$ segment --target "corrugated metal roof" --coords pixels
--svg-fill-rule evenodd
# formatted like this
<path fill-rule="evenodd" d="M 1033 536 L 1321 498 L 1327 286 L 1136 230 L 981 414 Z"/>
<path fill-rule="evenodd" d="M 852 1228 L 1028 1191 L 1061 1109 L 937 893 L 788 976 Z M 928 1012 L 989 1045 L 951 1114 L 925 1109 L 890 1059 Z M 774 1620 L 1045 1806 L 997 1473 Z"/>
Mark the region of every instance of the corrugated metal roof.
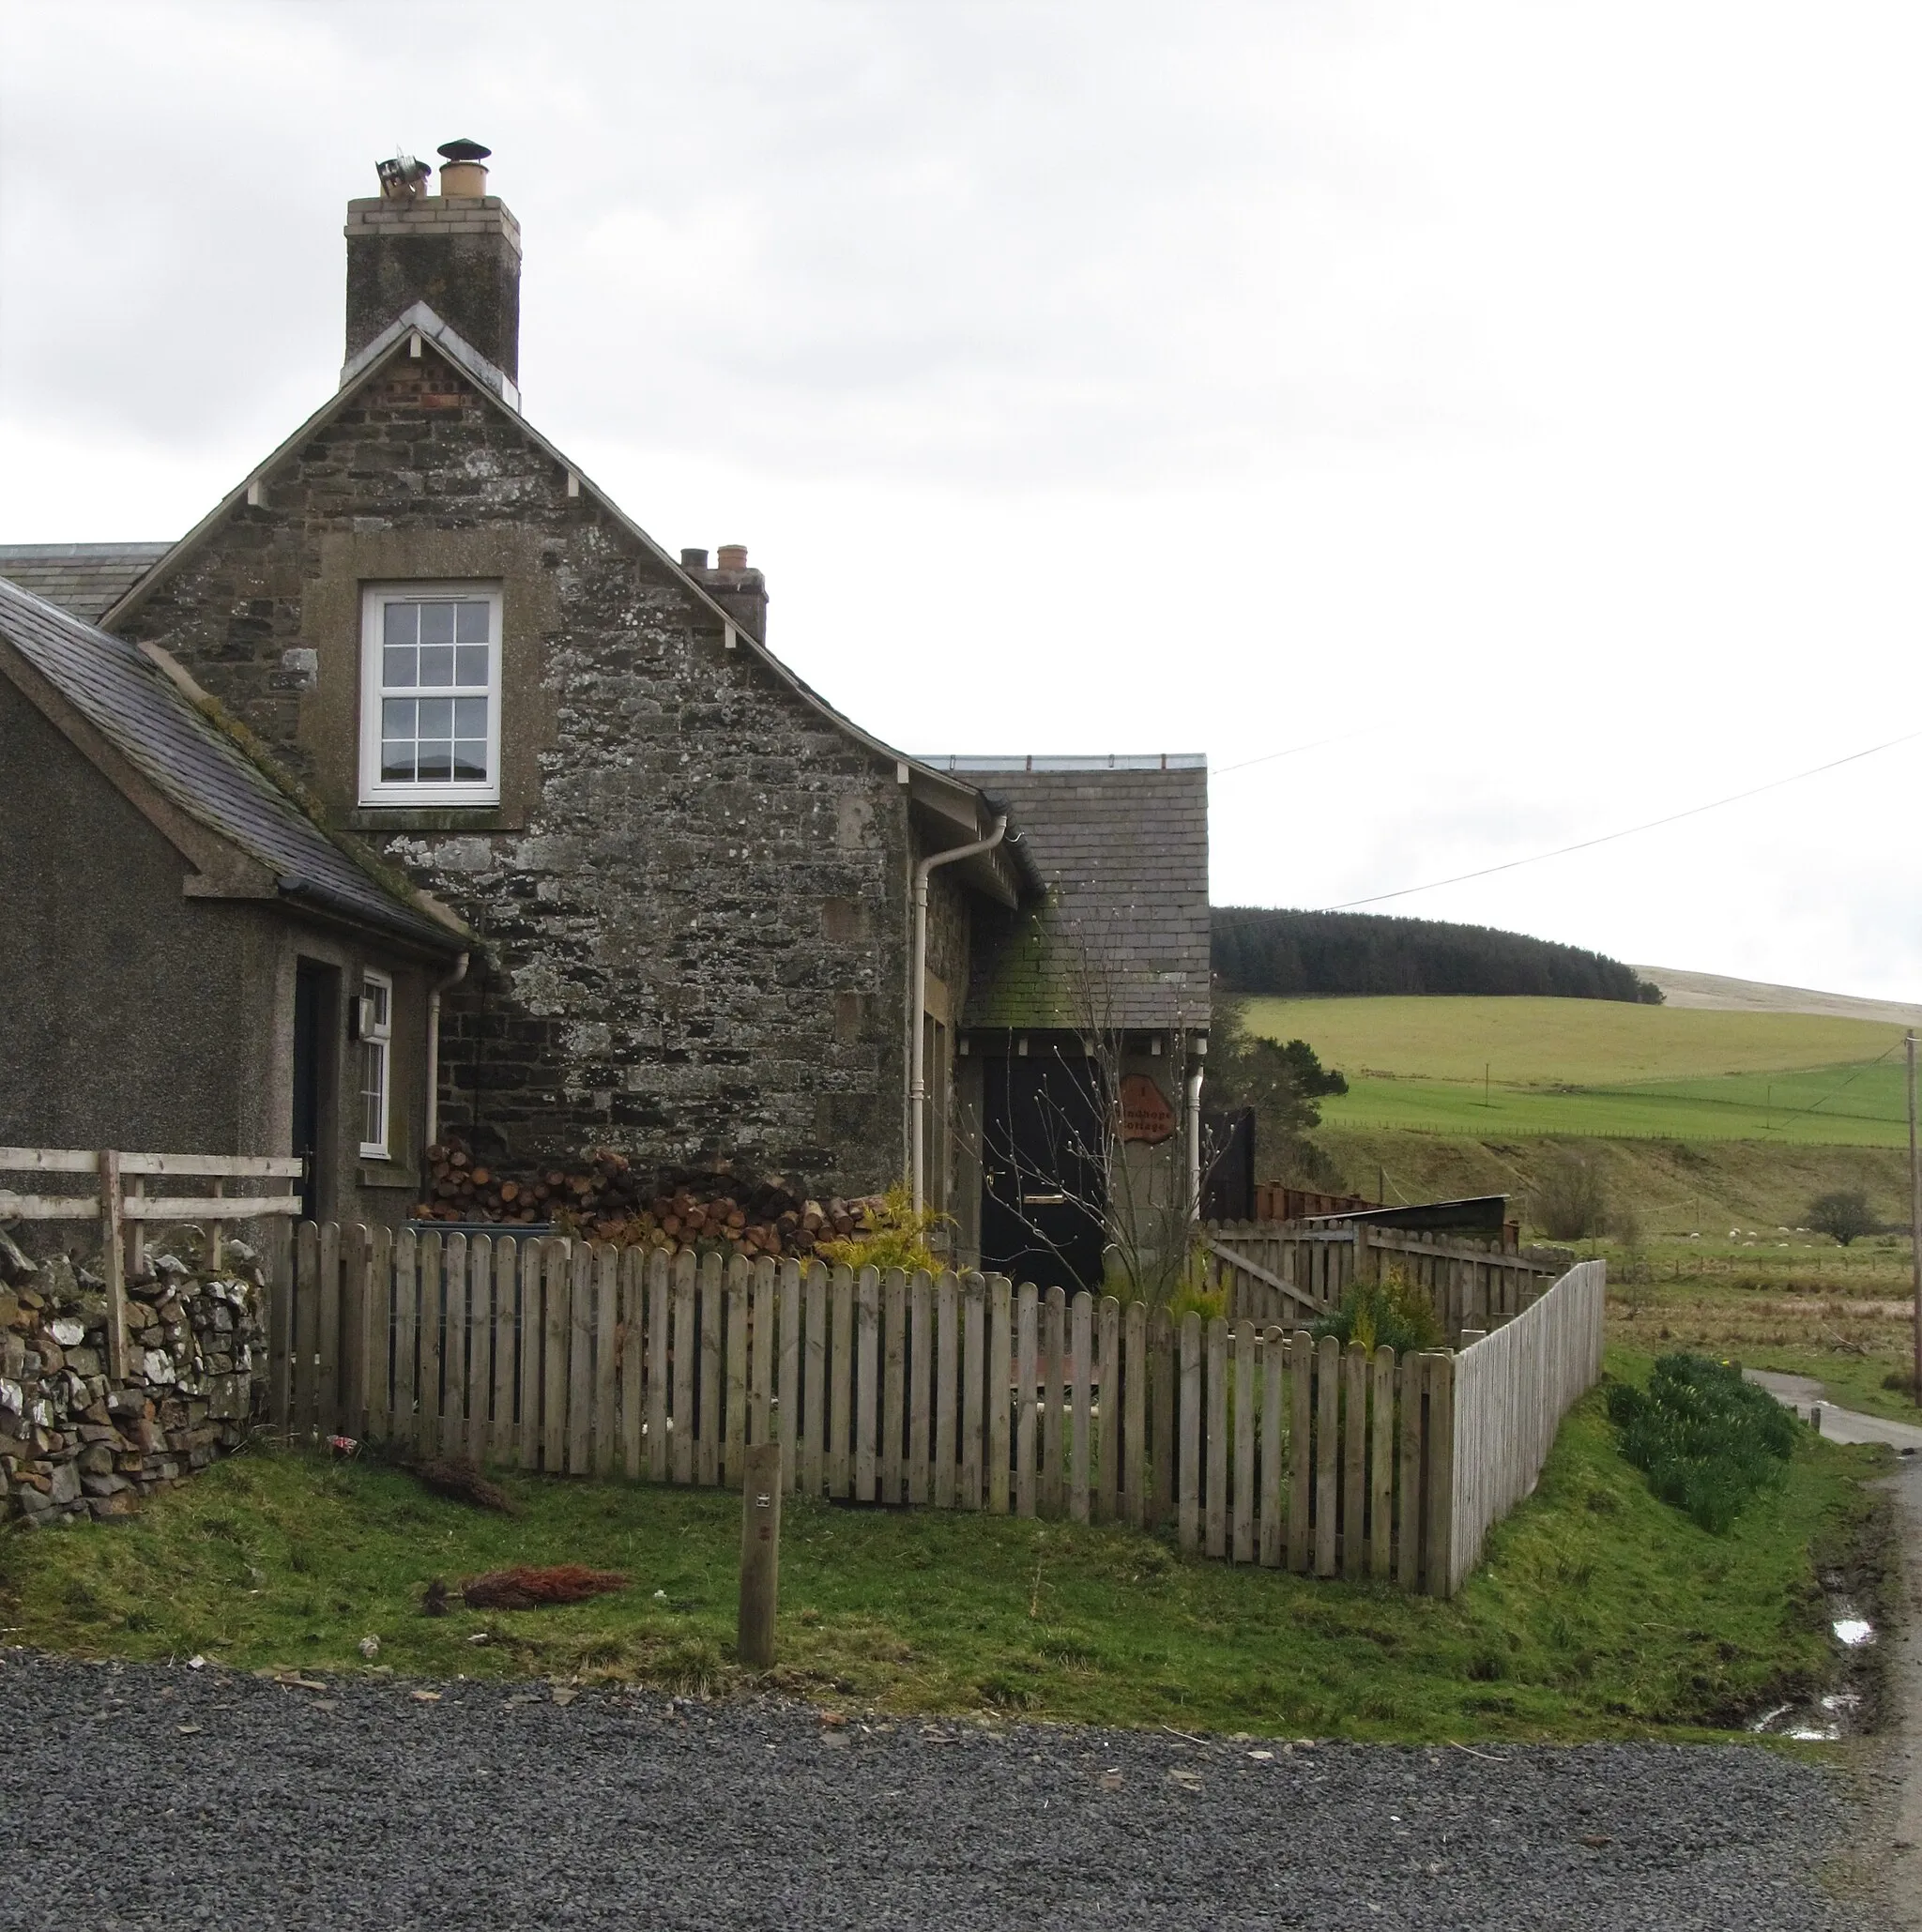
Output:
<path fill-rule="evenodd" d="M 1171 755 L 1165 769 L 1156 756 L 1115 762 L 1022 758 L 994 768 L 971 758 L 963 767 L 989 796 L 1010 807 L 1013 826 L 1050 892 L 1046 904 L 1012 918 L 999 946 L 989 946 L 980 929 L 966 1019 L 969 1026 L 1150 1029 L 1207 1026 L 1210 1012 L 1207 783 L 1205 761 Z"/>
<path fill-rule="evenodd" d="M 173 546 L 169 543 L 74 543 L 0 545 L 0 577 L 88 622 L 96 621 L 116 601 Z"/>
<path fill-rule="evenodd" d="M 313 898 L 338 913 L 452 951 L 462 945 L 459 936 L 432 920 L 358 865 L 140 650 L 0 577 L 0 633 L 171 801 L 268 868 L 285 892 Z"/>

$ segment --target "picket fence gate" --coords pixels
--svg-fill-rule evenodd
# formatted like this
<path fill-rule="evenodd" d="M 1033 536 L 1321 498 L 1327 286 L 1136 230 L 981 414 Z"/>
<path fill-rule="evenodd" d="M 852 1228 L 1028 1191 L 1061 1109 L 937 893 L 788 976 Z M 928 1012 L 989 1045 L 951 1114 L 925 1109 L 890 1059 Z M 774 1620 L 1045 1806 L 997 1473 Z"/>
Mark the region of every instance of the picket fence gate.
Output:
<path fill-rule="evenodd" d="M 1457 1359 L 1446 1351 L 1396 1355 L 1249 1319 L 1172 1322 L 1165 1311 L 990 1277 L 665 1255 L 566 1240 L 473 1237 L 301 1224 L 269 1336 L 272 1414 L 290 1437 L 359 1436 L 530 1470 L 715 1486 L 739 1484 L 748 1445 L 778 1439 L 788 1489 L 847 1500 L 1175 1528 L 1183 1549 L 1325 1576 L 1378 1577 L 1411 1590 L 1449 1594 L 1462 1574 L 1457 1559 Z"/>
<path fill-rule="evenodd" d="M 1203 1237 L 1212 1282 L 1229 1295 L 1231 1316 L 1243 1308 L 1273 1312 L 1268 1318 L 1314 1321 L 1335 1307 L 1354 1282 L 1379 1279 L 1386 1267 L 1397 1267 L 1426 1294 L 1445 1331 L 1452 1336 L 1491 1331 L 1523 1312 L 1564 1273 L 1566 1264 L 1464 1238 L 1377 1226 L 1362 1222 L 1315 1223 L 1208 1223 Z"/>

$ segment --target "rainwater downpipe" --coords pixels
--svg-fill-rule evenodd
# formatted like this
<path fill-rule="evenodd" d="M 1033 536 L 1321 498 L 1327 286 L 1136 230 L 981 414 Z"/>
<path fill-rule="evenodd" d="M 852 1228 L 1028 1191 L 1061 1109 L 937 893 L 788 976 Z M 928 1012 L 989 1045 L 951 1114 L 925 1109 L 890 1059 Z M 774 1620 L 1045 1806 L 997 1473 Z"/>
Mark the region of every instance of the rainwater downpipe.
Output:
<path fill-rule="evenodd" d="M 468 969 L 470 954 L 463 951 L 452 972 L 430 989 L 428 1004 L 427 1052 L 427 1092 L 425 1146 L 432 1147 L 437 1143 L 439 1116 L 438 1084 L 441 1005 L 442 994 L 462 982 Z"/>
<path fill-rule="evenodd" d="M 1197 1062 L 1189 1074 L 1186 1084 L 1186 1105 L 1188 1189 L 1187 1195 L 1190 1220 L 1199 1222 L 1201 1207 L 1201 1096 L 1205 1068 Z"/>
<path fill-rule="evenodd" d="M 992 850 L 1002 842 L 1008 828 L 1008 814 L 1002 813 L 986 838 L 923 859 L 916 866 L 913 883 L 913 928 L 910 993 L 910 1183 L 913 1209 L 918 1216 L 924 1209 L 926 1084 L 924 1012 L 925 1009 L 929 881 L 932 871 Z"/>

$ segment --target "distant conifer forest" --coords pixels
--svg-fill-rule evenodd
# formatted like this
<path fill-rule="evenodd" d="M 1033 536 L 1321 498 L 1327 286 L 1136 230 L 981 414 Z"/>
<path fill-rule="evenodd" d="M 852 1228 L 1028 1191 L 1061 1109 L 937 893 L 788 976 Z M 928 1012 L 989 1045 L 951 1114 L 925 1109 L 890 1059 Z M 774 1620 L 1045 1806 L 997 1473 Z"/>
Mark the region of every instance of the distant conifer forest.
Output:
<path fill-rule="evenodd" d="M 1224 993 L 1256 996 L 1536 996 L 1659 1004 L 1663 995 L 1622 963 L 1590 951 L 1496 929 L 1373 914 L 1216 906 L 1211 911 L 1213 967 L 1216 985 Z"/>

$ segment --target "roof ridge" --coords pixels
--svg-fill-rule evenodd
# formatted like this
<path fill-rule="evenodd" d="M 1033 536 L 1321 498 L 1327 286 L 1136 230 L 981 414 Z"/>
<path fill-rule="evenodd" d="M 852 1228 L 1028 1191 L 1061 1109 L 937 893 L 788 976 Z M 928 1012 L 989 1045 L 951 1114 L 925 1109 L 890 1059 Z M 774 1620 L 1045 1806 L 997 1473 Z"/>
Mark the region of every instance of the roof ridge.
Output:
<path fill-rule="evenodd" d="M 508 379 L 424 303 L 416 303 L 350 360 L 340 388 L 260 462 L 100 616 L 103 623 L 132 616 L 177 564 L 218 528 L 222 519 L 291 452 L 298 449 L 344 406 L 350 395 L 416 332 L 509 413 L 519 431 L 579 483 L 667 574 L 710 613 L 712 620 L 838 729 L 871 753 L 973 795 L 978 808 L 986 809 L 979 789 L 958 772 L 949 771 L 889 744 L 842 712 L 759 639 L 741 628 L 705 585 L 699 582 L 620 505 L 611 491 L 598 484 L 520 411 L 518 388 L 510 400 L 482 372 Z"/>
<path fill-rule="evenodd" d="M 175 539 L 155 541 L 110 542 L 73 541 L 19 544 L 0 544 L 0 557 L 11 560 L 26 558 L 77 556 L 163 555 Z"/>

